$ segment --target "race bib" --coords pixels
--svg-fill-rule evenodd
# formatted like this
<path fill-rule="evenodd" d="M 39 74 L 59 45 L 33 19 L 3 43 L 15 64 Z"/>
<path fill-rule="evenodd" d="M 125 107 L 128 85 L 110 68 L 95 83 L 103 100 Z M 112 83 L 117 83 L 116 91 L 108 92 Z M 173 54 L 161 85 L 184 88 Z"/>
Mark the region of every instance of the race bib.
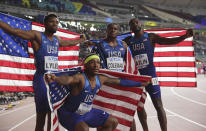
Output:
<path fill-rule="evenodd" d="M 152 85 L 159 85 L 159 82 L 157 77 L 153 78 L 152 79 Z"/>
<path fill-rule="evenodd" d="M 111 57 L 107 58 L 107 65 L 108 69 L 113 70 L 123 70 L 124 69 L 124 65 L 123 58 L 119 57 Z"/>
<path fill-rule="evenodd" d="M 147 67 L 149 64 L 149 62 L 147 54 L 139 54 L 141 55 L 136 55 L 134 58 L 137 68 L 140 69 Z"/>
<path fill-rule="evenodd" d="M 58 70 L 58 57 L 52 56 L 45 56 L 45 70 L 54 71 Z"/>
<path fill-rule="evenodd" d="M 85 103 L 81 103 L 79 106 L 79 107 L 76 112 L 77 113 L 81 115 L 82 115 L 88 112 L 92 109 L 92 105 L 89 105 Z"/>

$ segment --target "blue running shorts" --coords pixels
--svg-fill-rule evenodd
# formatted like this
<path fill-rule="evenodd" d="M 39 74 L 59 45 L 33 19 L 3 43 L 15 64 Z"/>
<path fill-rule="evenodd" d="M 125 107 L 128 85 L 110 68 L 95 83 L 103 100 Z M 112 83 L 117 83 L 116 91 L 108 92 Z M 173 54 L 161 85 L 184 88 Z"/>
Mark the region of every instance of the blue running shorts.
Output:
<path fill-rule="evenodd" d="M 93 128 L 97 127 L 102 126 L 108 118 L 109 116 L 110 115 L 102 110 L 94 108 L 91 109 L 91 111 L 86 113 L 87 114 L 81 115 L 80 115 L 74 112 L 70 112 L 68 111 L 63 107 L 61 107 L 58 111 L 58 117 L 60 122 L 63 127 L 70 131 L 74 131 L 75 126 L 79 123 L 81 122 L 85 122 L 89 127 L 95 127 Z"/>
<path fill-rule="evenodd" d="M 49 104 L 47 98 L 47 93 L 46 86 L 44 82 L 43 74 L 41 73 L 37 73 L 37 71 L 34 75 L 33 83 L 34 91 L 34 97 L 36 106 L 36 110 L 37 114 L 39 112 L 46 112 L 50 111 Z"/>

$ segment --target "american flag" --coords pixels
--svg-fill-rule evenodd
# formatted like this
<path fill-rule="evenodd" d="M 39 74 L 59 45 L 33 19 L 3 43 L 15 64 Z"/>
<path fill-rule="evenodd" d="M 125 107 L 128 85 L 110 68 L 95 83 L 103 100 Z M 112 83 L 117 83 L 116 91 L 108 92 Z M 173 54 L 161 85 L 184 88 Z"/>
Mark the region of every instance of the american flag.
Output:
<path fill-rule="evenodd" d="M 118 130 L 125 130 L 123 131 L 129 130 L 139 101 L 144 87 L 129 87 L 131 88 L 126 87 L 112 86 L 113 87 L 107 86 L 102 86 L 100 90 L 95 98 L 94 103 L 94 107 L 101 109 L 111 114 L 117 118 L 119 122 L 117 129 Z M 59 130 L 58 123 L 57 109 L 58 109 L 63 105 L 65 100 L 69 94 L 69 86 L 70 85 L 66 86 L 59 85 L 55 82 L 52 83 L 48 85 L 46 82 L 47 88 L 48 98 L 52 112 L 52 130 L 57 131 Z M 135 81 L 139 81 L 143 82 L 151 79 L 151 77 L 147 76 L 139 76 L 127 73 L 110 71 L 110 70 L 101 69 L 100 72 L 102 74 L 108 75 L 111 77 L 115 77 L 133 80 Z M 63 75 L 72 75 L 76 73 L 81 72 L 81 67 L 72 67 L 74 68 L 64 69 L 57 72 L 50 72 L 53 74 L 58 75 L 56 76 Z"/>
<path fill-rule="evenodd" d="M 154 56 L 154 65 L 155 65 L 159 83 L 161 87 L 188 87 L 193 88 L 197 87 L 196 72 L 195 58 L 194 49 L 193 37 L 190 37 L 175 45 L 160 45 L 156 44 Z M 182 35 L 186 33 L 186 29 L 160 29 L 156 30 L 146 30 L 146 32 L 151 33 L 155 33 L 163 37 L 169 37 L 167 38 L 177 37 Z"/>
<path fill-rule="evenodd" d="M 127 131 L 130 129 L 135 112 L 137 109 L 139 110 L 143 109 L 144 103 L 146 98 L 146 94 L 144 88 L 129 88 L 129 90 L 126 90 L 128 89 L 117 86 L 105 86 L 103 85 L 95 98 L 94 102 L 94 106 L 97 108 L 104 110 L 110 114 L 111 114 L 117 118 L 119 122 L 118 127 L 117 125 L 117 130 L 122 130 Z M 105 70 L 101 70 L 100 72 L 101 72 L 112 75 L 113 76 L 125 78 L 125 79 L 129 77 L 125 73 L 135 74 L 133 76 L 137 76 L 138 72 L 133 59 L 130 51 L 127 47 L 126 53 L 124 73 L 123 72 L 121 76 L 121 72 L 116 75 L 116 72 L 113 72 Z M 101 65 L 102 67 L 106 67 L 106 65 L 104 65 L 106 61 L 100 45 L 101 42 L 95 44 L 93 51 L 100 55 L 101 61 Z M 123 38 L 125 35 L 120 36 Z M 140 78 L 139 78 L 135 80 L 140 80 Z"/>
<path fill-rule="evenodd" d="M 34 72 L 35 74 L 35 69 L 33 55 L 33 50 L 32 50 L 30 42 L 26 40 L 24 40 L 18 37 L 8 34 L 1 29 L 0 30 L 0 91 L 14 91 L 18 92 L 27 91 L 33 91 L 32 83 L 33 77 Z M 71 47 L 69 47 L 59 48 L 59 69 L 71 67 L 69 66 L 73 65 L 77 65 L 78 63 L 79 49 L 79 45 Z M 43 25 L 15 17 L 0 13 L 0 19 L 11 26 L 15 28 L 19 28 L 23 30 L 31 30 L 44 31 L 44 29 Z M 63 39 L 79 39 L 79 34 L 59 29 L 55 35 L 59 36 Z"/>
<path fill-rule="evenodd" d="M 9 35 L 0 29 L 0 91 L 33 91 L 32 85 L 33 75 L 35 71 L 33 55 L 32 56 L 33 51 L 28 41 L 23 40 L 17 37 Z M 154 59 L 154 63 L 156 67 L 157 73 L 159 77 L 160 85 L 163 87 L 196 87 L 196 73 L 194 51 L 192 37 L 191 37 L 176 45 L 168 46 L 163 46 L 157 45 L 155 50 Z M 69 47 L 64 48 L 60 48 L 59 57 L 59 69 L 67 68 L 78 63 L 79 46 L 75 46 L 71 48 Z M 0 19 L 14 27 L 15 27 L 27 30 L 34 29 L 32 30 L 45 31 L 42 25 L 21 19 L 11 16 L 0 14 Z M 161 36 L 168 37 L 175 37 L 181 35 L 185 33 L 184 29 L 166 29 L 162 30 L 145 30 L 148 32 L 156 33 Z M 64 38 L 73 39 L 78 39 L 80 35 L 67 31 L 59 30 L 56 34 Z M 13 46 L 9 46 L 10 43 Z M 128 120 L 127 122 L 128 126 Z"/>
<path fill-rule="evenodd" d="M 59 131 L 59 123 L 58 118 L 57 111 L 64 103 L 64 102 L 69 94 L 70 94 L 70 88 L 68 84 L 68 86 L 64 86 L 60 85 L 55 82 L 48 84 L 45 82 L 46 83 L 47 91 L 47 95 L 50 108 L 52 112 L 51 113 L 51 131 Z M 55 76 L 66 75 L 70 76 L 80 72 L 82 72 L 82 67 L 76 66 L 78 67 L 76 67 L 65 69 L 60 70 L 56 72 L 52 72 L 50 73 L 57 75 Z"/>
<path fill-rule="evenodd" d="M 194 52 L 194 48 L 193 37 L 190 37 L 179 43 L 175 45 L 160 45 L 157 43 L 155 48 L 154 57 L 154 65 L 155 65 L 158 78 L 160 86 L 163 87 L 190 87 L 192 88 L 197 87 L 196 74 L 195 56 Z M 151 30 L 145 30 L 145 32 L 158 34 L 162 37 L 167 37 L 169 38 L 178 37 L 185 34 L 187 30 L 183 29 L 153 29 Z M 134 34 L 131 33 L 126 33 L 118 37 L 118 39 L 123 39 Z"/>

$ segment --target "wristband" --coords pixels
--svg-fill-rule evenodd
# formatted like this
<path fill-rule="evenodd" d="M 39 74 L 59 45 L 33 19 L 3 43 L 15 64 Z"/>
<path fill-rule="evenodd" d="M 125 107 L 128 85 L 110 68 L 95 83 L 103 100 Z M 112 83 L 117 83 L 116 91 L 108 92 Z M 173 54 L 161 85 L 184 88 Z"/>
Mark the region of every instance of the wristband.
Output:
<path fill-rule="evenodd" d="M 126 79 L 120 79 L 120 86 L 131 87 L 138 87 L 142 86 L 142 83 L 140 82 L 138 82 Z"/>

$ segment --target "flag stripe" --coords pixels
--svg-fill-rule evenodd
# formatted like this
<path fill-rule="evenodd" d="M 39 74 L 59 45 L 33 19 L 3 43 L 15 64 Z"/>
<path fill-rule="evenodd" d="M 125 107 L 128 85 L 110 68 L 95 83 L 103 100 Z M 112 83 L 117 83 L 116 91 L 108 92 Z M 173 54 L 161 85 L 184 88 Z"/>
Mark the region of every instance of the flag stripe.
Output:
<path fill-rule="evenodd" d="M 131 104 L 136 105 L 137 103 L 137 101 L 133 99 L 120 95 L 116 95 L 112 93 L 105 92 L 100 90 L 98 93 L 99 96 L 106 97 L 111 99 L 115 99 L 118 98 L 119 100 L 127 102 Z"/>
<path fill-rule="evenodd" d="M 0 69 L 2 67 L 10 67 L 15 68 L 28 69 L 35 70 L 35 68 L 34 64 L 28 63 L 24 63 L 14 62 L 10 61 L 0 60 L 0 67 L 1 65 Z"/>
<path fill-rule="evenodd" d="M 196 77 L 196 73 L 194 72 L 157 72 L 157 76 L 160 77 L 160 76 L 163 77 Z"/>
<path fill-rule="evenodd" d="M 14 85 L 16 86 L 13 86 L 9 85 L 11 86 L 4 85 L 0 85 L 1 92 L 2 91 L 13 91 L 13 90 L 17 92 L 25 92 L 23 91 L 28 92 L 26 91 L 31 92 L 33 91 L 33 86 L 24 86 L 22 85 L 18 86 Z"/>
<path fill-rule="evenodd" d="M 161 86 L 166 87 L 197 87 L 197 83 L 195 82 L 175 82 L 167 81 L 161 82 L 162 81 L 159 82 Z"/>
<path fill-rule="evenodd" d="M 0 79 L 7 79 L 18 80 L 22 80 L 29 81 L 33 80 L 33 75 L 21 75 L 17 74 L 5 73 L 0 73 Z"/>
<path fill-rule="evenodd" d="M 32 63 L 33 65 L 34 61 L 35 60 L 28 58 L 22 57 L 12 56 L 8 55 L 0 54 L 0 60 L 9 61 L 13 62 L 26 63 Z"/>
<path fill-rule="evenodd" d="M 19 81 L 20 80 L 14 80 L 0 79 L 0 85 L 5 86 L 32 86 L 32 81 L 27 81 L 23 80 Z"/>
<path fill-rule="evenodd" d="M 182 62 L 180 61 L 185 62 L 195 62 L 195 58 L 193 57 L 168 57 L 170 58 L 166 57 L 154 57 L 154 62 Z"/>
<path fill-rule="evenodd" d="M 108 86 L 103 86 L 105 87 L 100 89 L 105 92 L 110 92 L 108 93 L 112 92 L 112 94 L 118 95 L 122 94 L 126 94 L 124 95 L 132 99 L 134 99 L 133 96 L 139 94 L 143 93 L 142 92 L 142 89 L 135 90 L 134 92 L 126 90 L 122 90 L 127 88 L 129 87 L 124 87 L 121 89 L 116 87 L 116 89 L 113 85 L 112 87 Z M 136 97 L 140 98 L 140 94 L 139 96 Z M 136 88 L 135 86 L 134 88 Z"/>
<path fill-rule="evenodd" d="M 122 107 L 123 106 L 119 106 L 112 104 L 110 104 L 106 102 L 102 102 L 97 100 L 96 99 L 94 103 L 95 105 L 104 106 L 104 108 L 108 108 L 112 110 L 115 110 L 120 112 L 125 113 L 128 115 L 133 116 L 133 113 L 134 111 L 128 108 Z"/>
<path fill-rule="evenodd" d="M 21 69 L 17 68 L 4 67 L 0 67 L 0 72 L 3 73 L 8 73 L 12 74 L 16 75 L 14 74 L 23 75 L 33 75 L 35 72 L 35 70 L 23 69 L 19 68 Z"/>
<path fill-rule="evenodd" d="M 109 108 L 104 107 L 104 104 L 100 104 L 98 105 L 94 103 L 94 108 L 97 108 L 103 110 L 108 113 L 112 115 L 113 116 L 119 116 L 119 118 L 126 119 L 124 120 L 128 121 L 133 119 L 133 116 L 129 115 L 126 113 L 120 112 L 116 110 L 113 110 Z M 135 113 L 135 111 L 132 112 Z"/>
<path fill-rule="evenodd" d="M 193 42 L 191 41 L 184 41 L 175 45 L 161 45 L 157 43 L 155 46 L 155 48 L 158 47 L 188 47 L 186 46 L 190 47 L 193 46 Z"/>
<path fill-rule="evenodd" d="M 157 67 L 195 67 L 195 62 L 187 62 L 181 61 L 183 62 L 174 61 L 176 62 L 154 62 L 154 65 Z"/>
<path fill-rule="evenodd" d="M 195 72 L 196 70 L 196 68 L 192 67 L 156 67 L 156 71 L 159 72 Z"/>
<path fill-rule="evenodd" d="M 120 116 L 115 116 L 118 120 L 119 124 L 128 126 L 129 128 L 131 126 L 132 122 L 131 122 L 119 117 Z"/>
<path fill-rule="evenodd" d="M 106 103 L 107 103 L 115 105 L 118 101 L 119 105 L 120 105 L 125 108 L 127 108 L 135 110 L 136 109 L 136 105 L 131 104 L 127 102 L 122 101 L 117 99 L 112 100 L 109 98 L 102 96 L 98 95 L 95 99 L 95 100 L 100 101 L 104 101 L 106 105 Z M 136 99 L 135 97 L 134 99 Z"/>
<path fill-rule="evenodd" d="M 191 82 L 196 82 L 197 81 L 196 78 L 186 77 L 158 77 L 158 80 L 161 81 L 165 81 L 178 82 L 188 82 L 186 81 Z"/>
<path fill-rule="evenodd" d="M 71 61 L 78 60 L 78 56 L 59 56 L 58 59 L 60 61 Z"/>
<path fill-rule="evenodd" d="M 157 52 L 161 52 L 174 51 L 194 51 L 194 48 L 192 47 L 156 47 L 155 50 L 155 54 Z"/>
<path fill-rule="evenodd" d="M 194 52 L 192 51 L 173 51 L 169 52 L 156 52 L 154 55 L 154 57 L 174 57 L 172 56 L 182 57 L 180 56 L 187 57 L 185 56 L 190 57 L 194 57 Z"/>

